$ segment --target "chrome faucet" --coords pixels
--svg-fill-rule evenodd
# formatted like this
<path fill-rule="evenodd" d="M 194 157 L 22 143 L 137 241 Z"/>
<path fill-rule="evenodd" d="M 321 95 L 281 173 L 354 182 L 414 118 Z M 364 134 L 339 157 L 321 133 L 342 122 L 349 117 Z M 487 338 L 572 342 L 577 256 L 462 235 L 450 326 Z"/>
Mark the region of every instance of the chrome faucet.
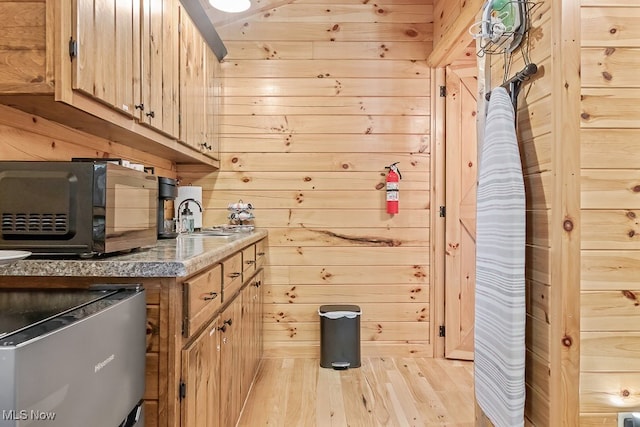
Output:
<path fill-rule="evenodd" d="M 187 198 L 182 201 L 178 206 L 178 222 L 181 226 L 181 231 L 189 233 L 194 232 L 193 219 L 192 213 L 189 208 L 189 202 L 194 202 L 198 207 L 201 213 L 203 210 L 202 205 L 196 200 L 192 198 Z M 187 218 L 187 224 L 182 224 L 185 220 L 184 215 L 190 215 L 191 218 Z M 184 211 L 181 208 L 186 204 Z"/>

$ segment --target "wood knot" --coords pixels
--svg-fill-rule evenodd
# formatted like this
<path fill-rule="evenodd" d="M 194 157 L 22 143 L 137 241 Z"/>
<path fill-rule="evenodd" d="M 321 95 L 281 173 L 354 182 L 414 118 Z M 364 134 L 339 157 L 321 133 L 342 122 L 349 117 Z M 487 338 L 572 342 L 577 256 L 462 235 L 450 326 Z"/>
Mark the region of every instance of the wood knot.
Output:
<path fill-rule="evenodd" d="M 621 290 L 622 293 L 625 298 L 635 301 L 637 301 L 637 297 L 635 293 L 631 291 L 627 290 Z"/>
<path fill-rule="evenodd" d="M 332 28 L 331 31 L 339 31 L 340 27 L 339 24 L 335 24 Z"/>
<path fill-rule="evenodd" d="M 346 170 L 347 169 L 349 169 L 349 165 L 347 163 L 343 163 L 345 164 L 342 164 L 342 168 Z"/>
<path fill-rule="evenodd" d="M 630 219 L 632 219 L 632 220 L 636 218 L 636 216 L 635 212 L 631 211 L 627 212 L 626 216 Z"/>
<path fill-rule="evenodd" d="M 385 184 L 383 183 L 378 183 L 375 188 L 377 189 L 375 190 L 380 190 L 385 187 Z"/>
<path fill-rule="evenodd" d="M 405 31 L 405 33 L 406 35 L 413 38 L 413 37 L 417 37 L 419 33 L 414 29 L 409 29 Z"/>
<path fill-rule="evenodd" d="M 611 56 L 616 50 L 615 48 L 611 47 L 607 48 L 604 51 L 605 56 Z"/>
<path fill-rule="evenodd" d="M 232 158 L 231 162 L 235 164 L 236 163 L 240 160 L 236 157 L 235 157 L 233 158 Z"/>
<path fill-rule="evenodd" d="M 582 113 L 581 114 L 581 118 L 584 120 L 589 120 L 591 117 L 589 113 L 584 112 Z"/>
<path fill-rule="evenodd" d="M 634 186 L 632 190 L 634 191 L 632 192 L 640 192 L 640 185 L 635 185 L 637 186 Z"/>
<path fill-rule="evenodd" d="M 617 32 L 617 28 L 613 27 L 615 28 L 612 28 L 609 30 L 610 34 L 616 34 Z"/>
<path fill-rule="evenodd" d="M 609 72 L 605 71 L 602 74 L 603 78 L 608 81 L 610 81 L 612 80 L 612 76 Z"/>
<path fill-rule="evenodd" d="M 307 176 L 305 178 L 304 176 L 304 180 L 305 182 L 309 182 L 313 179 L 311 177 Z"/>
<path fill-rule="evenodd" d="M 624 389 L 621 391 L 621 395 L 626 398 L 627 396 L 628 398 L 631 394 L 629 390 L 625 389 Z"/>
<path fill-rule="evenodd" d="M 574 225 L 572 221 L 568 219 L 563 222 L 563 229 L 568 232 L 572 231 L 574 227 Z"/>
<path fill-rule="evenodd" d="M 562 345 L 566 347 L 571 347 L 572 345 L 572 338 L 566 335 L 565 335 L 562 340 Z"/>
<path fill-rule="evenodd" d="M 242 181 L 245 183 L 247 183 L 251 181 L 252 180 L 248 177 L 243 177 Z"/>

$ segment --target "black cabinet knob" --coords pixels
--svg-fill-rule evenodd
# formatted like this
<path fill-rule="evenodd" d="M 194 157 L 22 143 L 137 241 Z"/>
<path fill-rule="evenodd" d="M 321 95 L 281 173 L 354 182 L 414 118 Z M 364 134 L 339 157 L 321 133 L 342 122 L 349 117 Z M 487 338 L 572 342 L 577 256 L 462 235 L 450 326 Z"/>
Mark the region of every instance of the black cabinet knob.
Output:
<path fill-rule="evenodd" d="M 203 300 L 207 301 L 216 299 L 218 295 L 216 292 L 210 292 L 204 296 L 203 299 Z"/>

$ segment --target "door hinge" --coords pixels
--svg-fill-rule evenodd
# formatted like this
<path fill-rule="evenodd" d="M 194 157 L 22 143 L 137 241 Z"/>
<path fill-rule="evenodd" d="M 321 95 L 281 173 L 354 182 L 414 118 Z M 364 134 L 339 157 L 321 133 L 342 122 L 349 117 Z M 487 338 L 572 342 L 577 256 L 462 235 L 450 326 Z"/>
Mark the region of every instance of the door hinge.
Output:
<path fill-rule="evenodd" d="M 440 206 L 439 209 L 439 217 L 446 217 L 446 207 L 444 206 Z"/>
<path fill-rule="evenodd" d="M 73 60 L 73 58 L 76 58 L 78 54 L 78 46 L 77 41 L 73 40 L 72 36 L 69 41 L 69 55 L 71 60 Z"/>
<path fill-rule="evenodd" d="M 179 390 L 179 396 L 180 400 L 183 400 L 186 396 L 186 384 L 182 381 L 180 381 Z"/>
<path fill-rule="evenodd" d="M 445 327 L 444 325 L 440 325 L 439 328 L 439 335 L 437 336 L 441 337 L 445 337 Z"/>
<path fill-rule="evenodd" d="M 442 97 L 446 97 L 446 86 L 439 86 L 439 96 Z"/>

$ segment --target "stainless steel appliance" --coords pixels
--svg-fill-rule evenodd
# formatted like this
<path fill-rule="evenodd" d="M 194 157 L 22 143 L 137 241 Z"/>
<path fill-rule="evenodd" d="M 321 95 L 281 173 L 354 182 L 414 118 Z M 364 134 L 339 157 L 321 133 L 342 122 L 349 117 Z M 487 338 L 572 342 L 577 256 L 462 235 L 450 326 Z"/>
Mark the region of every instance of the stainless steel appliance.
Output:
<path fill-rule="evenodd" d="M 0 427 L 22 427 L 40 425 L 51 427 L 121 427 L 142 426 L 144 422 L 141 402 L 145 384 L 146 323 L 145 292 L 138 288 L 121 289 L 108 287 L 104 289 L 80 290 L 0 290 Z"/>
<path fill-rule="evenodd" d="M 164 177 L 158 177 L 158 194 L 159 196 L 157 222 L 158 226 L 158 238 L 174 238 L 178 236 L 177 225 L 177 219 L 174 218 L 174 203 L 178 193 L 177 186 L 177 182 L 175 179 Z"/>
<path fill-rule="evenodd" d="M 45 162 L 15 161 L 2 161 L 0 167 L 0 249 L 12 249 L 27 250 L 37 254 L 53 255 L 57 254 L 89 256 L 128 250 L 157 243 L 157 222 L 158 185 L 156 176 L 104 161 Z"/>

